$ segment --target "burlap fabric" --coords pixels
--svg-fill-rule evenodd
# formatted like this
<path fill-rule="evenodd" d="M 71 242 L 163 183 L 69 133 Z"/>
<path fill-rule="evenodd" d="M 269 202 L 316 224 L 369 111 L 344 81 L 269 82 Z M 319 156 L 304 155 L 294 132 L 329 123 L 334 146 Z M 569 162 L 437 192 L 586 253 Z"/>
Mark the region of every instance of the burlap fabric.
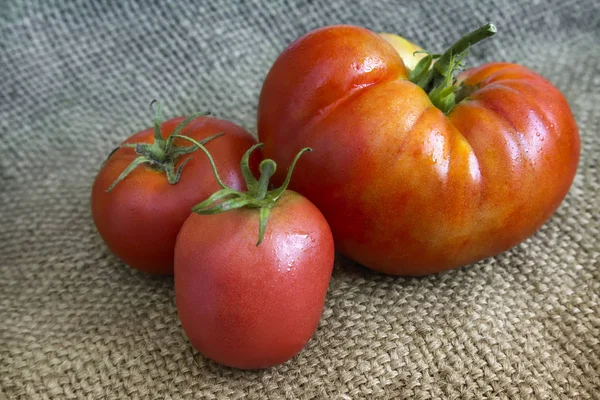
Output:
<path fill-rule="evenodd" d="M 339 399 L 600 398 L 600 183 L 598 167 L 600 159 L 600 1 L 462 2 L 355 2 L 320 0 L 305 2 L 239 2 L 219 0 L 208 2 L 125 2 L 41 0 L 2 2 L 0 19 L 0 399 L 115 399 L 119 398 L 192 399 Z M 273 60 L 293 39 L 318 26 L 346 22 L 401 34 L 437 52 L 461 34 L 488 21 L 498 24 L 499 34 L 471 51 L 468 62 L 475 66 L 487 60 L 517 61 L 539 71 L 563 90 L 576 116 L 582 136 L 582 159 L 573 187 L 557 214 L 531 239 L 502 255 L 459 270 L 419 279 L 393 278 L 375 274 L 338 257 L 320 327 L 304 351 L 285 365 L 261 372 L 244 372 L 222 367 L 200 356 L 190 346 L 177 319 L 172 279 L 148 276 L 131 270 L 111 255 L 95 232 L 88 207 L 92 181 L 106 154 L 124 137 L 151 124 L 150 100 L 163 100 L 168 117 L 204 109 L 256 131 L 255 114 L 260 86 Z"/>

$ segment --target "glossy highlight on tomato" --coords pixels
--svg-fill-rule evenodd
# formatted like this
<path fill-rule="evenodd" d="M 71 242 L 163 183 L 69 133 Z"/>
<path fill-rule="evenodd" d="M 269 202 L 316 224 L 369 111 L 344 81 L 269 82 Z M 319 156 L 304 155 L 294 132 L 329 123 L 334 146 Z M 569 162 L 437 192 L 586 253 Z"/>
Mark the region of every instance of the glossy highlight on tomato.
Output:
<path fill-rule="evenodd" d="M 580 149 L 578 130 L 569 106 L 561 92 L 543 77 L 521 65 L 506 63 L 491 63 L 467 70 L 451 81 L 444 82 L 462 60 L 458 54 L 440 58 L 429 68 L 436 77 L 419 86 L 394 46 L 404 54 L 413 54 L 402 48 L 403 43 L 356 26 L 331 26 L 312 31 L 291 44 L 276 60 L 263 85 L 258 110 L 258 132 L 265 156 L 285 164 L 293 158 L 295 149 L 309 145 L 316 150 L 303 163 L 290 187 L 307 197 L 323 212 L 333 231 L 337 249 L 349 257 L 374 270 L 396 275 L 424 275 L 462 266 L 507 250 L 533 234 L 555 211 L 567 193 L 575 175 Z M 281 181 L 284 175 L 277 173 L 274 180 Z"/>

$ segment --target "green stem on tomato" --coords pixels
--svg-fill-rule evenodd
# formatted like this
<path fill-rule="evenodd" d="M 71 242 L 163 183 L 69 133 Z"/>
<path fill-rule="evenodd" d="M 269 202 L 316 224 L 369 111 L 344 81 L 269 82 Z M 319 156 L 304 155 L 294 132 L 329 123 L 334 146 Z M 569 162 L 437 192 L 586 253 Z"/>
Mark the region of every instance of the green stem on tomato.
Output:
<path fill-rule="evenodd" d="M 259 170 L 261 174 L 258 182 L 257 189 L 254 195 L 256 199 L 260 200 L 264 199 L 267 193 L 270 180 L 276 170 L 276 163 L 270 159 L 266 159 L 261 162 L 259 166 Z"/>
<path fill-rule="evenodd" d="M 250 208 L 259 209 L 259 229 L 257 247 L 261 244 L 265 236 L 267 222 L 270 212 L 287 188 L 290 182 L 292 174 L 298 160 L 303 153 L 312 151 L 311 147 L 304 148 L 297 154 L 289 168 L 285 181 L 279 188 L 269 190 L 269 182 L 277 167 L 275 161 L 267 158 L 260 163 L 259 168 L 261 174 L 258 180 L 254 177 L 249 164 L 250 155 L 255 150 L 263 146 L 262 144 L 257 144 L 251 147 L 244 155 L 241 162 L 241 171 L 247 187 L 247 191 L 240 191 L 227 186 L 222 182 L 211 154 L 202 144 L 190 138 L 177 135 L 191 142 L 204 152 L 209 159 L 213 173 L 221 189 L 214 193 L 205 200 L 192 207 L 192 211 L 196 213 L 206 215 L 219 213 L 241 208 Z"/>
<path fill-rule="evenodd" d="M 441 55 L 434 55 L 427 52 L 426 56 L 420 60 L 415 69 L 409 72 L 409 80 L 423 88 L 427 93 L 434 106 L 435 106 L 447 114 L 458 103 L 455 92 L 461 90 L 461 86 L 456 84 L 456 74 L 464 69 L 463 59 L 468 53 L 470 47 L 478 42 L 495 34 L 497 30 L 493 24 L 489 23 L 464 36 L 456 42 Z"/>
<path fill-rule="evenodd" d="M 181 156 L 192 153 L 198 149 L 197 145 L 187 147 L 175 146 L 173 142 L 176 137 L 184 138 L 180 133 L 191 121 L 202 116 L 208 115 L 208 113 L 196 113 L 186 118 L 178 125 L 170 136 L 165 140 L 161 132 L 162 120 L 161 104 L 154 100 L 150 104 L 151 108 L 155 106 L 154 110 L 153 127 L 153 135 L 154 139 L 153 143 L 130 143 L 122 145 L 118 147 L 110 153 L 106 161 L 120 148 L 133 148 L 135 152 L 139 155 L 115 180 L 106 191 L 109 192 L 113 190 L 115 186 L 127 177 L 136 168 L 143 164 L 147 164 L 152 168 L 158 171 L 165 173 L 169 184 L 175 184 L 179 182 L 183 168 L 191 159 L 191 156 L 186 159 L 176 168 Z M 224 134 L 225 133 L 221 132 L 204 139 L 199 143 L 204 144 Z"/>

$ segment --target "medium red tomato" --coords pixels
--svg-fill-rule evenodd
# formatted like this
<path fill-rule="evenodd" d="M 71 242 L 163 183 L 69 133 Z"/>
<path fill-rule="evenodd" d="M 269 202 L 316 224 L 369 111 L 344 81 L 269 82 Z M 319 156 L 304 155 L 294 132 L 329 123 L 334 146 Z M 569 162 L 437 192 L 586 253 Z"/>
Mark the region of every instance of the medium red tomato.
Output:
<path fill-rule="evenodd" d="M 224 180 L 232 187 L 240 189 L 244 187 L 244 181 L 238 170 L 239 159 L 256 141 L 248 132 L 233 123 L 205 116 L 194 118 L 174 118 L 163 123 L 157 120 L 155 128 L 142 131 L 128 138 L 107 160 L 99 172 L 93 185 L 91 199 L 92 215 L 99 233 L 111 251 L 132 267 L 145 272 L 159 274 L 172 274 L 175 242 L 179 230 L 191 212 L 191 207 L 219 188 L 213 179 L 210 164 L 204 155 L 189 155 L 198 148 L 182 138 L 167 141 L 172 133 L 184 135 L 198 141 L 205 141 L 216 134 L 223 133 L 220 137 L 214 138 L 206 144 L 214 154 L 219 168 L 225 172 Z M 135 143 L 142 144 L 135 147 L 125 147 Z M 252 159 L 253 164 L 257 164 L 257 159 Z"/>
<path fill-rule="evenodd" d="M 284 164 L 292 159 L 296 148 L 310 146 L 317 150 L 303 164 L 290 187 L 309 198 L 324 214 L 331 226 L 338 250 L 366 266 L 385 273 L 405 275 L 423 275 L 462 266 L 506 250 L 533 234 L 553 213 L 567 193 L 576 171 L 580 149 L 578 130 L 569 106 L 560 91 L 538 74 L 522 66 L 508 63 L 490 63 L 455 76 L 470 45 L 494 33 L 494 25 L 488 25 L 464 37 L 438 58 L 429 54 L 416 61 L 410 60 L 415 69 L 408 70 L 399 53 L 412 55 L 402 40 L 389 40 L 364 28 L 352 26 L 332 26 L 310 32 L 293 43 L 276 60 L 265 81 L 261 92 L 258 113 L 258 139 L 264 143 L 264 155 Z M 276 181 L 283 178 L 282 174 L 275 174 Z"/>
<path fill-rule="evenodd" d="M 247 164 L 243 167 L 249 191 L 244 193 L 225 187 L 193 209 L 200 214 L 192 214 L 185 222 L 178 236 L 175 251 L 175 283 L 176 303 L 182 325 L 193 346 L 205 356 L 224 365 L 247 369 L 265 368 L 285 362 L 298 353 L 307 343 L 317 327 L 323 308 L 334 260 L 334 247 L 332 234 L 326 220 L 317 208 L 304 197 L 294 192 L 285 190 L 296 161 L 290 167 L 287 181 L 278 189 L 267 191 L 269 179 L 276 167 L 272 160 L 264 160 L 260 167 L 262 175 L 258 183 L 249 171 Z"/>

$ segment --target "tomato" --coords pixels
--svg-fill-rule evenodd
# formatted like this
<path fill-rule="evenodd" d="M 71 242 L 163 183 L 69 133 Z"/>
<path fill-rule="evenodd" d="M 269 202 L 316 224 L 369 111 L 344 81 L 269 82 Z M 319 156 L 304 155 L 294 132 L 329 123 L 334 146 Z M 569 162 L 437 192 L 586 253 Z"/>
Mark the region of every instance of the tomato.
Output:
<path fill-rule="evenodd" d="M 280 188 L 267 192 L 268 180 L 275 167 L 271 159 L 261 162 L 262 175 L 257 183 L 251 174 L 247 174 L 249 193 L 242 193 L 226 187 L 193 209 L 201 214 L 192 214 L 185 222 L 178 236 L 175 251 L 175 283 L 176 303 L 182 326 L 194 347 L 204 356 L 227 366 L 248 369 L 264 368 L 283 363 L 298 353 L 307 343 L 316 329 L 322 312 L 334 261 L 334 246 L 331 231 L 325 219 L 318 209 L 304 197 L 292 191 L 285 190 L 287 182 Z"/>
<path fill-rule="evenodd" d="M 145 143 L 147 148 L 119 147 L 107 160 L 99 172 L 93 185 L 91 197 L 92 215 L 99 233 L 111 251 L 132 267 L 145 272 L 159 274 L 172 274 L 174 249 L 177 235 L 186 218 L 190 215 L 192 206 L 219 188 L 213 178 L 209 162 L 204 155 L 189 155 L 194 148 L 188 141 L 178 138 L 173 141 L 171 156 L 167 157 L 167 163 L 173 159 L 173 150 L 183 152 L 170 167 L 170 171 L 163 171 L 159 163 L 143 163 L 134 168 L 124 179 L 118 182 L 118 177 L 141 155 L 136 150 L 147 151 L 154 140 L 155 130 L 149 128 L 130 137 L 122 144 Z M 167 139 L 180 124 L 187 123 L 180 133 L 198 141 L 204 140 L 218 133 L 225 133 L 220 137 L 214 138 L 206 144 L 215 155 L 219 167 L 225 174 L 224 180 L 232 187 L 243 188 L 244 182 L 237 168 L 240 158 L 248 148 L 255 144 L 255 139 L 244 129 L 230 122 L 206 116 L 202 116 L 185 122 L 183 117 L 171 119 L 157 125 L 162 139 Z M 252 159 L 255 165 L 258 159 Z M 179 168 L 180 177 L 176 177 Z M 150 150 L 156 151 L 156 146 Z"/>
<path fill-rule="evenodd" d="M 399 53 L 413 54 L 403 43 L 356 26 L 330 26 L 312 31 L 291 44 L 276 60 L 266 78 L 260 96 L 258 115 L 259 141 L 264 142 L 264 155 L 280 163 L 290 162 L 296 148 L 310 146 L 317 149 L 303 164 L 290 187 L 314 202 L 330 223 L 338 251 L 374 270 L 397 275 L 423 275 L 462 266 L 507 250 L 530 236 L 551 216 L 567 193 L 576 172 L 580 149 L 578 129 L 567 102 L 558 89 L 541 76 L 523 66 L 507 63 L 489 63 L 456 76 L 469 45 L 495 33 L 494 25 L 488 25 L 464 37 L 438 58 L 427 54 L 407 68 Z M 275 174 L 275 182 L 283 180 L 283 174 Z"/>

